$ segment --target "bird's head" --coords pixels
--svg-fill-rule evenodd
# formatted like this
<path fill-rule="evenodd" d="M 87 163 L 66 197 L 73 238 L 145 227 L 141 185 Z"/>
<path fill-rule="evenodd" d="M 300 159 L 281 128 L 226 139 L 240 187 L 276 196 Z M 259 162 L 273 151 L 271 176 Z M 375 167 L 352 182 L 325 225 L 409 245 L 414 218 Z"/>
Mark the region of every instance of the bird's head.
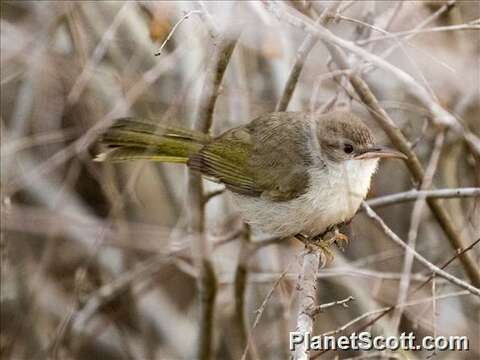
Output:
<path fill-rule="evenodd" d="M 336 163 L 340 163 L 350 160 L 361 160 L 385 158 L 401 158 L 406 159 L 405 155 L 398 151 L 376 143 L 372 133 L 368 127 L 356 116 L 350 112 L 342 111 L 336 111 L 318 117 L 317 121 L 316 132 L 322 158 L 326 161 Z"/>

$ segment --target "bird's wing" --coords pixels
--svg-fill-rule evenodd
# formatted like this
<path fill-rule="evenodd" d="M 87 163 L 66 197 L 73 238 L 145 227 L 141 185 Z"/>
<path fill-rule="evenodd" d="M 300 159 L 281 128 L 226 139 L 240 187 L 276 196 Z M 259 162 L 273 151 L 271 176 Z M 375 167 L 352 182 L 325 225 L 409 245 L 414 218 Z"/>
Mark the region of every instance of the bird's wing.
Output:
<path fill-rule="evenodd" d="M 207 176 L 225 184 L 231 191 L 248 196 L 260 196 L 275 201 L 284 201 L 292 199 L 304 193 L 308 187 L 309 177 L 307 170 L 311 162 L 310 152 L 308 148 L 308 137 L 310 133 L 307 122 L 296 113 L 276 113 L 260 117 L 245 126 L 232 129 L 224 133 L 205 146 L 196 154 L 190 157 L 188 164 L 191 168 L 198 171 Z"/>

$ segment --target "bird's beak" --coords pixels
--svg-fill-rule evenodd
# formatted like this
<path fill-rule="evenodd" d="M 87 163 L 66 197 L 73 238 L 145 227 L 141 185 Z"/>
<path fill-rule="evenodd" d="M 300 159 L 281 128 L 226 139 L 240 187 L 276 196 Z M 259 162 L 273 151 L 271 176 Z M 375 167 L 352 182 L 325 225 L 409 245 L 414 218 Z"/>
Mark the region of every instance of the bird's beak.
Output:
<path fill-rule="evenodd" d="M 384 158 L 396 158 L 407 159 L 407 156 L 401 152 L 390 148 L 385 146 L 372 146 L 374 147 L 367 148 L 360 151 L 355 157 L 355 159 L 363 159 Z"/>

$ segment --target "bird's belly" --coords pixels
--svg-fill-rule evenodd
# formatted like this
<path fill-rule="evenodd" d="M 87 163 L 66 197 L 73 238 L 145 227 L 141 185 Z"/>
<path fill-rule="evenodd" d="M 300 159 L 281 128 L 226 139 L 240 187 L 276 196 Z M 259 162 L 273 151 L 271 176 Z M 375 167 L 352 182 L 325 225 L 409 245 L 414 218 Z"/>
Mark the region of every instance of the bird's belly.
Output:
<path fill-rule="evenodd" d="M 236 197 L 237 203 L 246 222 L 258 229 L 266 233 L 277 236 L 290 236 L 298 233 L 302 233 L 308 236 L 314 236 L 323 233 L 331 226 L 348 220 L 354 215 L 360 204 L 361 199 L 356 200 L 354 199 L 347 200 L 342 194 L 331 194 L 327 200 L 323 197 L 319 197 L 315 198 L 315 194 L 308 193 L 296 199 L 285 202 L 276 202 L 258 198 L 254 199 L 245 197 Z"/>
<path fill-rule="evenodd" d="M 350 220 L 355 214 L 368 191 L 370 183 L 370 178 L 376 167 L 376 161 L 369 166 L 368 176 L 349 171 L 354 177 L 347 178 L 342 172 L 326 174 L 320 170 L 313 171 L 309 188 L 306 193 L 294 199 L 281 202 L 268 200 L 260 197 L 256 198 L 238 195 L 233 196 L 246 222 L 258 229 L 272 235 L 284 237 L 302 233 L 308 236 L 313 236 L 323 233 L 331 226 Z"/>

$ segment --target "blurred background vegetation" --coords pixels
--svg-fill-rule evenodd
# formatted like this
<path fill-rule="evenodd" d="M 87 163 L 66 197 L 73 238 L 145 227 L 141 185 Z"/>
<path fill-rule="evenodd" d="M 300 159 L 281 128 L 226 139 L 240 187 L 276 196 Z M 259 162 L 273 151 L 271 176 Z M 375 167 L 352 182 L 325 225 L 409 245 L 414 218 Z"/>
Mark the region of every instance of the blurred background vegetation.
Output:
<path fill-rule="evenodd" d="M 240 26 L 243 30 L 223 79 L 215 109 L 212 133 L 217 133 L 274 110 L 306 33 L 276 19 L 261 2 L 140 1 L 136 2 L 1 1 L 1 172 L 2 200 L 0 357 L 7 359 L 193 359 L 198 335 L 197 269 L 187 231 L 186 169 L 179 165 L 140 162 L 123 164 L 94 163 L 91 158 L 102 149 L 95 141 L 98 131 L 114 118 L 128 115 L 189 127 L 195 118 L 206 68 L 215 46 L 212 30 L 227 38 Z M 475 134 L 480 133 L 480 41 L 478 29 L 414 33 L 369 42 L 365 40 L 384 36 L 378 27 L 394 34 L 414 29 L 429 17 L 425 29 L 471 23 L 480 18 L 480 7 L 477 1 L 343 1 L 328 28 L 335 34 L 379 55 L 394 44 L 397 48 L 385 59 L 407 72 L 434 94 L 439 103 Z M 302 245 L 295 241 L 272 242 L 244 255 L 244 225 L 226 193 L 211 198 L 206 207 L 208 241 L 213 244 L 212 260 L 218 283 L 213 329 L 214 359 L 239 359 L 244 351 L 245 330 L 251 328 L 261 304 L 282 272 L 286 272 L 264 307 L 259 325 L 252 332 L 251 359 L 288 359 L 288 332 L 294 330 L 297 311 L 296 288 Z M 333 330 L 370 311 L 395 304 L 402 274 L 404 252 L 377 230 L 363 214 L 358 214 L 349 226 L 350 246 L 319 274 L 319 304 L 354 296 L 349 308 L 335 307 L 320 315 L 314 327 L 317 334 Z M 414 331 L 418 337 L 435 334 L 469 336 L 471 349 L 468 353 L 436 353 L 436 359 L 471 359 L 479 357 L 479 299 L 459 295 L 405 307 L 399 331 Z M 336 69 L 325 47 L 319 42 L 308 56 L 288 109 L 301 110 L 346 106 L 362 115 L 373 129 L 379 142 L 389 143 L 346 80 L 330 73 Z M 363 76 L 410 143 L 426 168 L 431 155 L 437 130 L 429 115 L 408 89 L 389 73 L 373 68 Z M 438 188 L 480 187 L 480 162 L 459 134 L 448 131 L 432 184 Z M 439 266 L 456 254 L 427 207 L 422 213 L 416 250 Z M 477 198 L 442 200 L 467 246 L 480 237 L 480 204 Z M 416 186 L 402 161 L 382 163 L 368 198 L 409 190 Z M 384 221 L 404 240 L 408 237 L 413 201 L 377 209 Z M 449 294 L 459 289 L 440 278 L 409 297 L 408 301 Z M 286 1 L 284 5 L 310 16 L 321 13 L 330 2 Z M 367 327 L 375 334 L 388 334 L 392 329 L 392 318 L 388 315 Z M 424 267 L 414 263 L 410 287 L 416 287 L 430 275 Z M 242 293 L 244 315 L 237 312 L 239 268 L 246 272 L 246 287 Z M 468 281 L 458 259 L 448 266 L 448 272 Z M 323 353 L 324 358 L 361 356 L 360 352 Z M 425 358 L 429 353 L 409 353 L 401 358 Z M 206 191 L 222 190 L 221 186 L 205 182 Z M 469 250 L 478 265 L 480 247 Z M 401 355 L 384 353 L 377 356 L 387 358 Z M 360 59 L 350 55 L 351 62 L 361 64 Z M 253 235 L 251 242 L 266 241 Z M 153 55 L 162 46 L 161 55 Z"/>

